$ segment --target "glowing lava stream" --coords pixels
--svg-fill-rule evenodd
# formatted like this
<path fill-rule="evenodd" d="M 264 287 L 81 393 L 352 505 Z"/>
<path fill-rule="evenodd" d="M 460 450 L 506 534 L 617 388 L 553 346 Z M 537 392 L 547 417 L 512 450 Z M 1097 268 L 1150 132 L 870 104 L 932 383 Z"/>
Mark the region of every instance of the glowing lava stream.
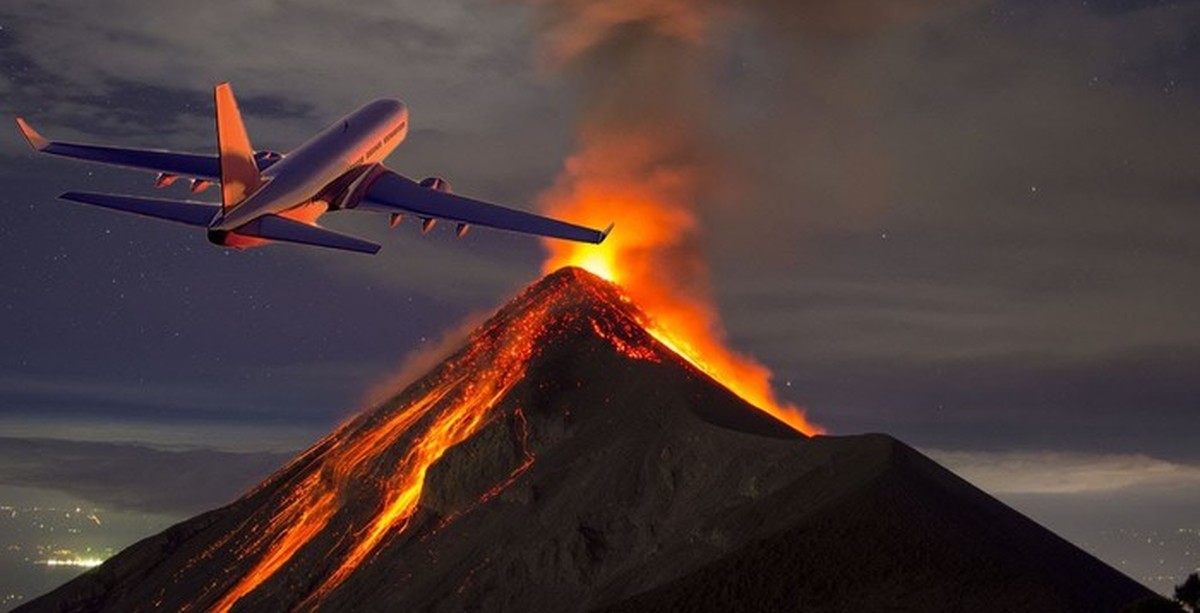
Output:
<path fill-rule="evenodd" d="M 355 545 L 336 570 L 311 596 L 318 601 L 342 583 L 368 555 L 374 552 L 383 539 L 391 530 L 404 531 L 420 500 L 427 471 L 447 450 L 474 434 L 484 423 L 494 405 L 521 376 L 524 363 L 515 378 L 509 372 L 501 375 L 506 381 L 483 398 L 473 397 L 460 407 L 444 412 L 423 436 L 408 451 L 400 468 L 386 487 L 390 498 L 365 532 L 358 535 Z"/>
<path fill-rule="evenodd" d="M 367 523 L 353 527 L 348 551 L 335 552 L 341 558 L 334 571 L 300 604 L 300 609 L 314 609 L 389 538 L 404 531 L 420 500 L 427 471 L 449 449 L 470 437 L 492 418 L 495 405 L 525 373 L 530 358 L 536 353 L 538 336 L 548 327 L 550 304 L 542 304 L 523 313 L 518 321 L 506 323 L 499 338 L 495 330 L 484 330 L 464 351 L 453 359 L 428 390 L 416 401 L 388 412 L 382 419 L 372 419 L 373 411 L 350 421 L 317 445 L 319 458 L 306 454 L 294 462 L 318 462 L 322 469 L 310 471 L 263 527 L 250 527 L 258 535 L 239 548 L 239 558 L 266 552 L 245 575 L 224 593 L 212 609 L 223 613 L 278 573 L 301 549 L 327 528 L 342 504 L 345 493 L 369 483 L 379 495 L 378 511 Z M 395 466 L 381 460 L 398 445 L 405 451 Z M 484 496 L 493 497 L 519 474 L 515 470 L 513 477 Z"/>

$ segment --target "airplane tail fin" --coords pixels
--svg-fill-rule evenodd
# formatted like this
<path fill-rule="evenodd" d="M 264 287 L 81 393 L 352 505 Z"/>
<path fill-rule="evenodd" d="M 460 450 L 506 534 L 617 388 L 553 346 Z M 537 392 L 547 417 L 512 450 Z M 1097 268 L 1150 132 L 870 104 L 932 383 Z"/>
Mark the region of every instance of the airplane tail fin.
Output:
<path fill-rule="evenodd" d="M 252 148 L 245 130 L 231 87 L 226 81 L 216 86 L 214 92 L 216 112 L 216 124 L 221 176 L 222 206 L 226 213 L 241 203 L 261 185 L 261 179 Z"/>

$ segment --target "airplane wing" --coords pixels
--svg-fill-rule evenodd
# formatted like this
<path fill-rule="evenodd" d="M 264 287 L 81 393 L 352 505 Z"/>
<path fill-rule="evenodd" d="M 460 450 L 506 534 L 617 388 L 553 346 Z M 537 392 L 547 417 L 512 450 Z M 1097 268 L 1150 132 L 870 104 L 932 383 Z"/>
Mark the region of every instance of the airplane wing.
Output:
<path fill-rule="evenodd" d="M 219 159 L 216 155 L 195 154 L 155 150 L 125 148 L 55 141 L 48 140 L 31 127 L 24 119 L 17 117 L 16 121 L 27 142 L 38 152 L 59 156 L 175 175 L 219 181 L 221 177 Z M 260 156 L 257 161 L 260 171 L 277 161 L 278 156 Z"/>
<path fill-rule="evenodd" d="M 386 169 L 370 186 L 356 208 L 391 213 L 410 213 L 426 219 L 443 219 L 461 224 L 485 226 L 510 231 L 568 240 L 598 244 L 603 242 L 612 229 L 612 225 L 601 231 L 453 194 L 424 187 L 408 178 Z"/>

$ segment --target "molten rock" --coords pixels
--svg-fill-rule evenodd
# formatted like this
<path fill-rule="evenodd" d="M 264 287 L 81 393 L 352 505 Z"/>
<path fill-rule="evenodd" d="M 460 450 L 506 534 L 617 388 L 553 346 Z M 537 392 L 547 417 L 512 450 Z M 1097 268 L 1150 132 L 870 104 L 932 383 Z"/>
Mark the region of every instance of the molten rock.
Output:
<path fill-rule="evenodd" d="M 149 538 L 22 609 L 32 611 L 240 610 L 461 610 L 551 611 L 740 610 L 1087 611 L 1113 610 L 1150 592 L 891 438 L 881 435 L 806 438 L 738 398 L 646 333 L 644 316 L 612 285 L 578 269 L 562 269 L 530 287 L 474 333 L 462 349 L 394 398 L 346 423 L 238 501 Z"/>

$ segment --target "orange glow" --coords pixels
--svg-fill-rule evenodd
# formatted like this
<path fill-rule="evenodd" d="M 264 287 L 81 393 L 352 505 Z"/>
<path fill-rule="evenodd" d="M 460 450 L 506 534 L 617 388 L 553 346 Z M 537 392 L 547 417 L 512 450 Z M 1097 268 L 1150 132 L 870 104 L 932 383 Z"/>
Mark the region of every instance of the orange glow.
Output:
<path fill-rule="evenodd" d="M 619 285 L 650 319 L 644 323 L 653 336 L 748 402 L 808 436 L 824 432 L 809 421 L 801 408 L 777 399 L 771 385 L 771 371 L 756 361 L 727 348 L 717 312 L 710 302 L 707 285 L 707 269 L 694 243 L 697 225 L 691 206 L 702 179 L 693 164 L 668 162 L 673 147 L 679 148 L 667 126 L 646 127 L 627 133 L 598 132 L 584 135 L 585 148 L 569 160 L 558 184 L 543 196 L 543 209 L 552 216 L 594 225 L 616 221 L 616 228 L 601 246 L 549 240 L 544 242 L 549 253 L 542 270 L 547 273 L 565 266 L 578 266 Z"/>
<path fill-rule="evenodd" d="M 317 219 L 327 212 L 328 208 L 328 203 L 320 200 L 313 200 L 279 213 L 280 216 L 307 224 L 315 224 Z"/>

